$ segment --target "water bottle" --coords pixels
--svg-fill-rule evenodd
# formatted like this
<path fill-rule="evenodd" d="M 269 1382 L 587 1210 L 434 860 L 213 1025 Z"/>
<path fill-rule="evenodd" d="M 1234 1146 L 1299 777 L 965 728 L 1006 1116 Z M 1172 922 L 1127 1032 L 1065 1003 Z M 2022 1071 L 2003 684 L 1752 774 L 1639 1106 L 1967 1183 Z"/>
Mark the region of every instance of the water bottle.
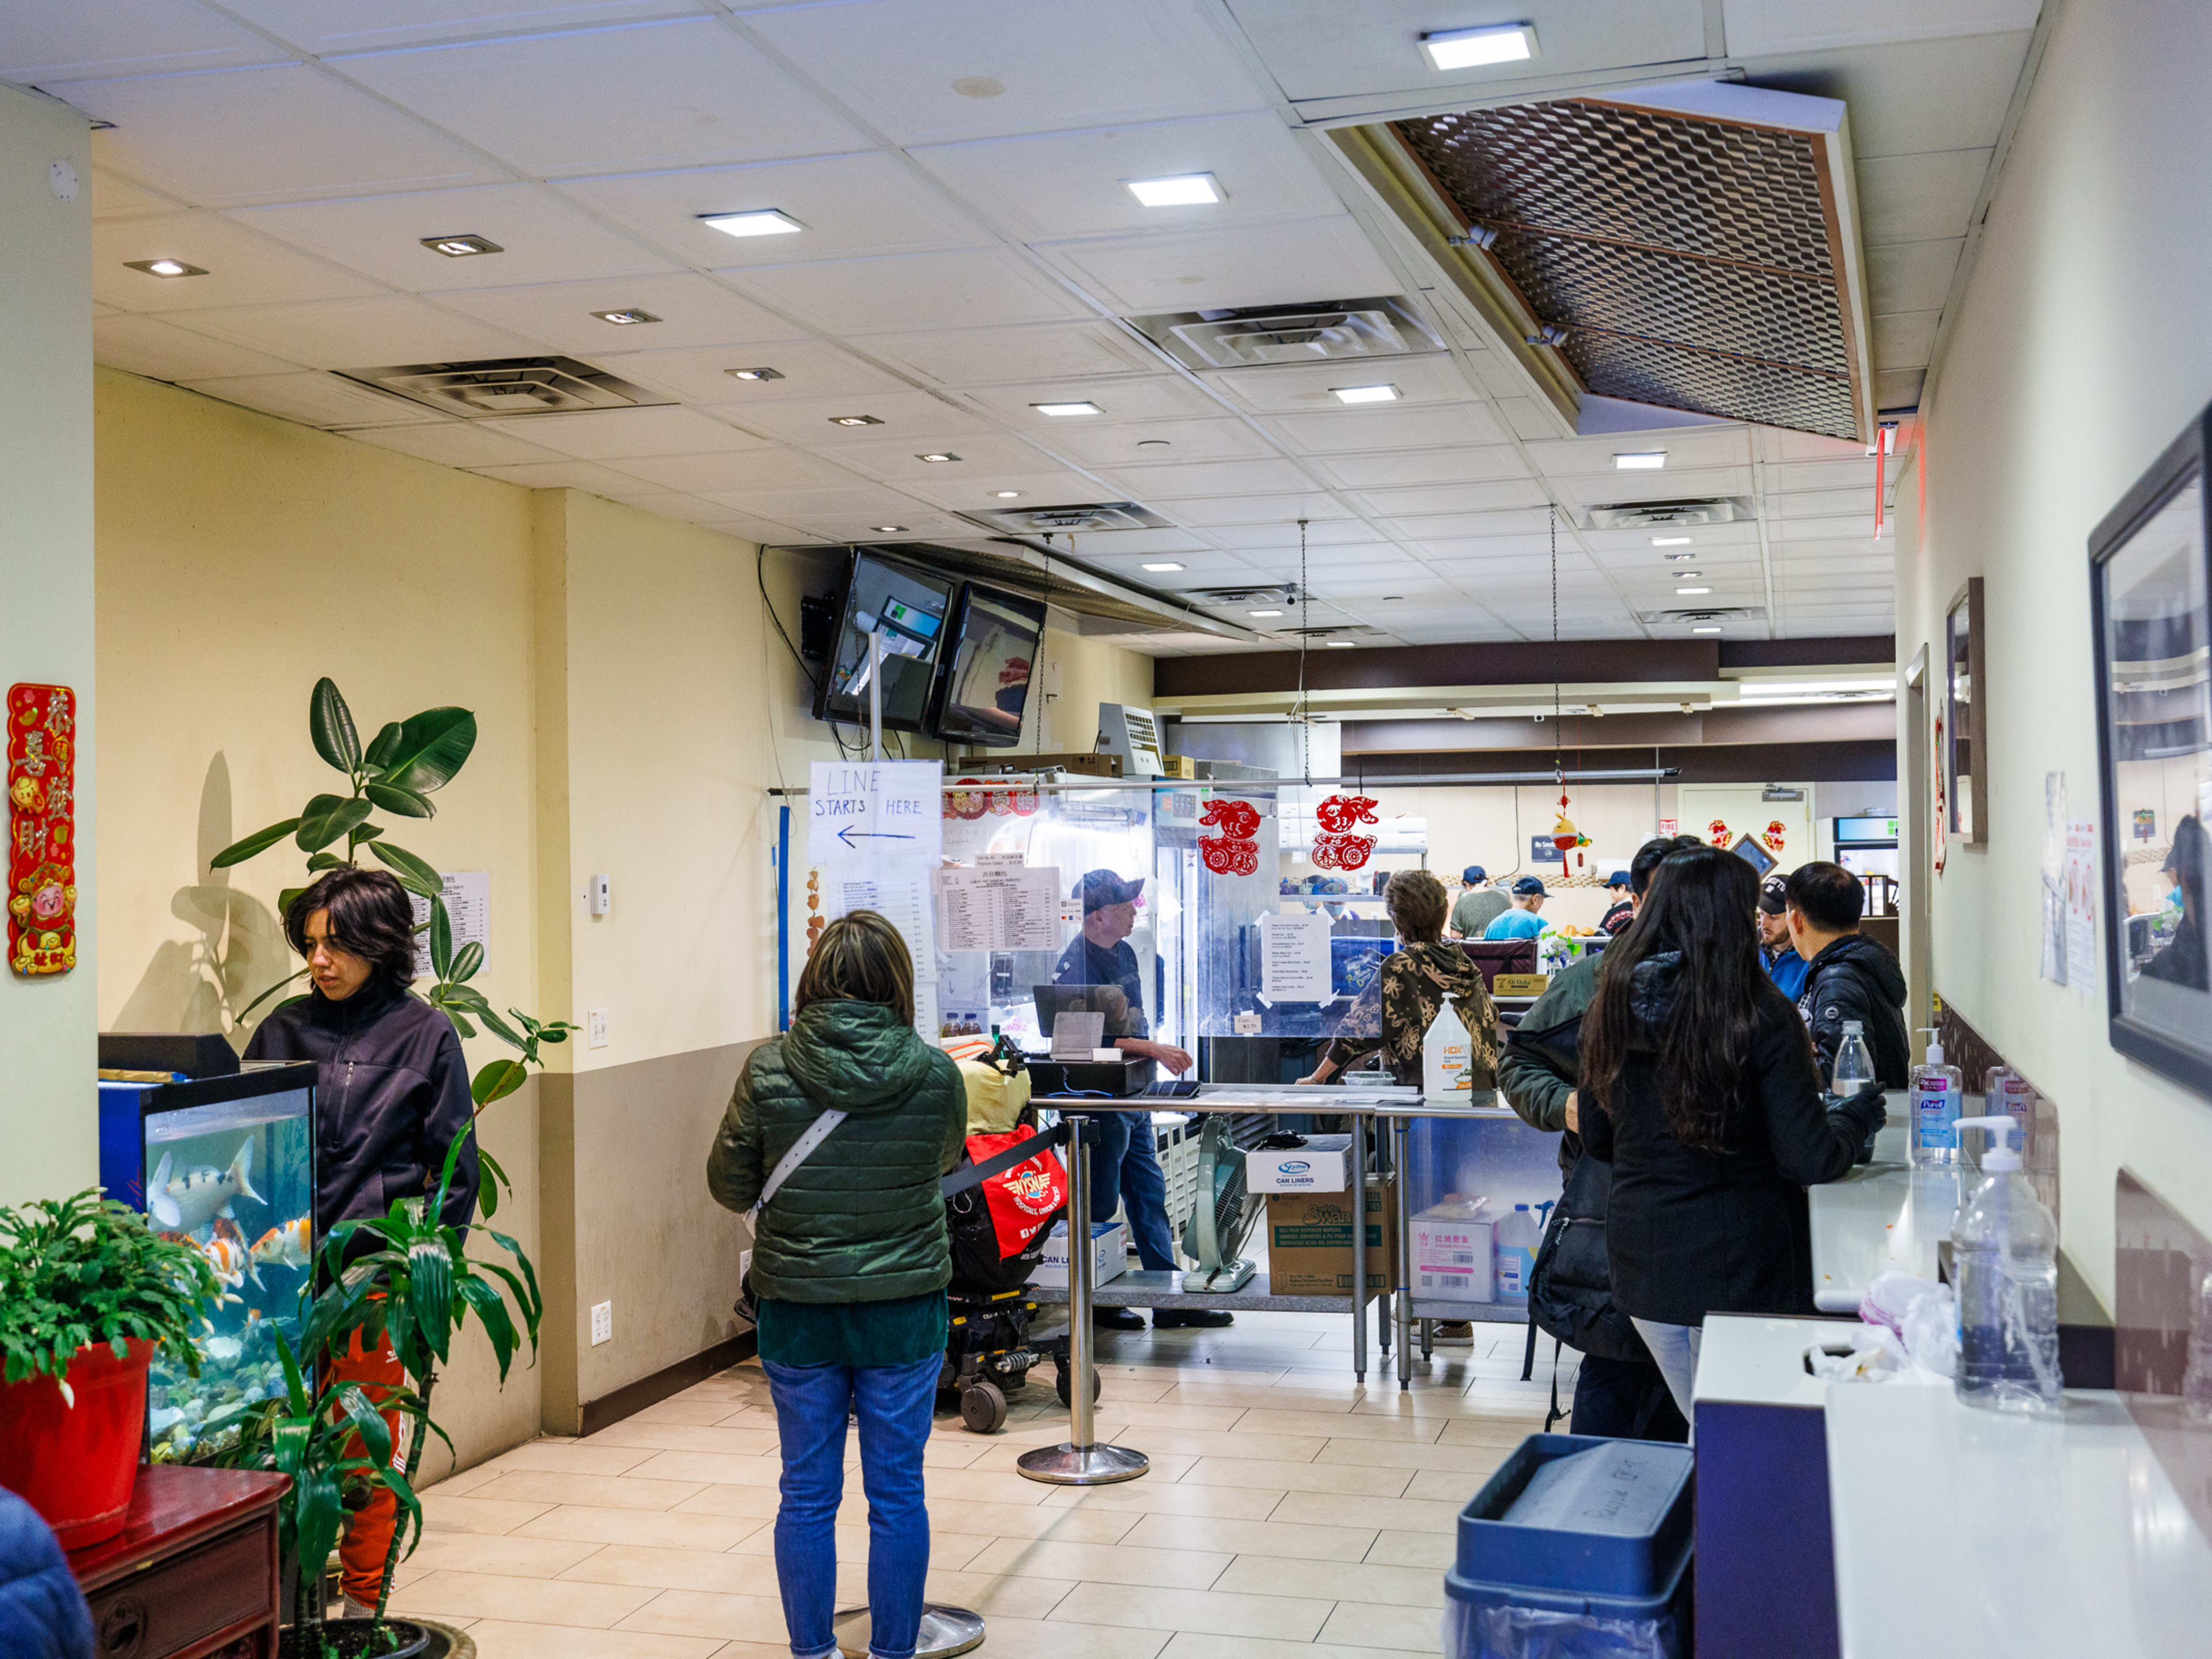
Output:
<path fill-rule="evenodd" d="M 1837 1103 L 1847 1101 L 1857 1095 L 1864 1086 L 1878 1082 L 1875 1064 L 1860 1021 L 1844 1021 L 1842 1037 L 1836 1056 L 1831 1080 L 1831 1095 Z M 1858 1153 L 1857 1162 L 1871 1162 L 1874 1141 L 1871 1134 Z"/>
<path fill-rule="evenodd" d="M 2212 1422 L 2212 1272 L 2202 1279 L 2194 1299 L 2187 1363 L 2182 1390 L 2185 1407 L 2191 1418 L 2199 1422 Z"/>
<path fill-rule="evenodd" d="M 2063 1386 L 2058 1358 L 2057 1301 L 2057 1225 L 2021 1170 L 2021 1154 L 2003 1143 L 2014 1125 L 2008 1115 L 1957 1120 L 1957 1130 L 1988 1129 L 1993 1143 L 1981 1158 L 1982 1178 L 1963 1201 L 1953 1224 L 1954 1273 L 1960 1323 L 1960 1354 L 1954 1387 L 1960 1401 L 1979 1408 L 2006 1413 L 2038 1413 L 2057 1410 Z"/>

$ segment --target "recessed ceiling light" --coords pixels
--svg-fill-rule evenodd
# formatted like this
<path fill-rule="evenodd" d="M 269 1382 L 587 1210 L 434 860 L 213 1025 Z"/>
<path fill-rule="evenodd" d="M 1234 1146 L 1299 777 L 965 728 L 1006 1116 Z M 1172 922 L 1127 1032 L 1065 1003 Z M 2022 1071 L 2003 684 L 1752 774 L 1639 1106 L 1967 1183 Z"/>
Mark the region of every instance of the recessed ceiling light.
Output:
<path fill-rule="evenodd" d="M 1209 172 L 1153 179 L 1124 181 L 1129 191 L 1146 207 L 1160 207 L 1215 204 L 1224 199 L 1216 179 Z"/>
<path fill-rule="evenodd" d="M 769 210 L 720 214 L 708 214 L 697 216 L 702 224 L 732 237 L 745 238 L 798 233 L 806 228 L 803 224 L 779 210 Z"/>
<path fill-rule="evenodd" d="M 1657 470 L 1664 467 L 1667 458 L 1667 452 L 1648 452 L 1616 453 L 1613 457 L 1616 470 Z"/>
<path fill-rule="evenodd" d="M 1692 632 L 1695 635 L 1717 635 L 1723 631 L 1717 626 L 1699 626 L 1692 628 Z"/>
<path fill-rule="evenodd" d="M 1087 401 L 1035 403 L 1030 406 L 1041 414 L 1053 417 L 1062 417 L 1098 415 L 1103 411 L 1094 403 Z"/>
<path fill-rule="evenodd" d="M 1007 489 L 990 492 L 994 498 L 1004 500 L 1018 499 L 1024 493 L 1018 490 Z"/>
<path fill-rule="evenodd" d="M 830 422 L 842 427 L 863 427 L 884 423 L 880 418 L 866 415 L 849 415 L 841 416 L 829 417 Z"/>
<path fill-rule="evenodd" d="M 641 309 L 633 307 L 617 310 L 592 312 L 589 314 L 611 325 L 631 325 L 660 322 L 662 319 Z"/>
<path fill-rule="evenodd" d="M 1385 403 L 1397 400 L 1401 394 L 1395 385 L 1382 385 L 1331 388 L 1332 394 L 1342 404 L 1352 405 Z"/>
<path fill-rule="evenodd" d="M 725 372 L 731 376 L 743 381 L 756 382 L 779 380 L 785 378 L 781 372 L 772 368 L 758 367 L 730 369 Z"/>
<path fill-rule="evenodd" d="M 1280 617 L 1285 613 L 1279 609 L 1259 609 L 1248 611 L 1248 616 L 1255 618 L 1268 618 Z"/>
<path fill-rule="evenodd" d="M 1352 648 L 1353 641 L 1340 640 L 1331 640 L 1324 642 L 1328 648 Z"/>
<path fill-rule="evenodd" d="M 1537 53 L 1536 33 L 1531 22 L 1430 32 L 1419 36 L 1420 50 L 1434 70 L 1449 70 L 1528 60 Z"/>
<path fill-rule="evenodd" d="M 502 246 L 480 235 L 465 234 L 425 238 L 421 240 L 421 246 L 447 257 L 457 258 L 496 253 L 505 251 Z"/>
<path fill-rule="evenodd" d="M 1711 587 L 1706 586 L 1677 586 L 1675 592 L 1680 596 L 1694 596 L 1709 594 L 1711 591 Z"/>
<path fill-rule="evenodd" d="M 1651 545 L 1660 547 L 1690 545 L 1693 539 L 1687 536 L 1668 536 L 1651 538 Z"/>
<path fill-rule="evenodd" d="M 871 527 L 878 533 L 906 533 L 908 527 L 898 525 L 881 525 Z"/>
<path fill-rule="evenodd" d="M 959 461 L 962 458 L 956 454 L 940 452 L 934 452 L 920 454 L 915 458 L 926 463 L 947 463 Z"/>
<path fill-rule="evenodd" d="M 209 274 L 206 270 L 172 258 L 162 258 L 144 261 L 125 262 L 126 266 L 162 278 L 185 277 Z"/>
<path fill-rule="evenodd" d="M 1145 562 L 1140 568 L 1146 571 L 1155 573 L 1168 573 L 1183 571 L 1187 567 L 1179 562 Z"/>

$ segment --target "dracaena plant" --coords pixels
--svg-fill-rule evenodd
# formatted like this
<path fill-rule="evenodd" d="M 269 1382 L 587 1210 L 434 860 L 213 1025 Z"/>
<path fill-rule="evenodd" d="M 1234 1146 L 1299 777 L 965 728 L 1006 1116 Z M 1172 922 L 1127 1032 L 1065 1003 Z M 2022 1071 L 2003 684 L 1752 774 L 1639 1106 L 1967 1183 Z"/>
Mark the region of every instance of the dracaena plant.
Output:
<path fill-rule="evenodd" d="M 483 947 L 472 940 L 455 950 L 441 876 L 428 861 L 391 840 L 377 813 L 422 821 L 435 816 L 434 795 L 452 781 L 471 754 L 477 738 L 476 717 L 469 710 L 442 706 L 382 726 L 364 749 L 350 709 L 331 678 L 325 676 L 313 688 L 308 714 L 309 738 L 319 757 L 347 780 L 347 793 L 319 793 L 294 817 L 270 825 L 224 848 L 210 861 L 214 869 L 235 866 L 289 840 L 306 857 L 309 875 L 358 866 L 364 850 L 430 908 L 426 929 L 434 980 L 422 999 L 445 1013 L 463 1038 L 475 1037 L 479 1026 L 520 1053 L 480 1066 L 471 1080 L 471 1094 L 479 1109 L 520 1088 L 532 1065 L 542 1066 L 541 1045 L 562 1042 L 578 1027 L 566 1021 L 539 1022 L 511 1007 L 503 1018 L 471 982 L 483 966 Z M 306 975 L 303 968 L 254 999 L 240 1018 Z M 283 889 L 278 908 L 284 911 L 302 888 Z"/>

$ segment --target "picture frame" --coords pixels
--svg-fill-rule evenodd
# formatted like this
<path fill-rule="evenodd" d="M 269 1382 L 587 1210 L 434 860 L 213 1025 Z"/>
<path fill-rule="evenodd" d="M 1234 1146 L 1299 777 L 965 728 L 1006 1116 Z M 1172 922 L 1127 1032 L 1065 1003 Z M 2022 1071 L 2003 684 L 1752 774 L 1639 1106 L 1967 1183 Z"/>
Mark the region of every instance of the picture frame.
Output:
<path fill-rule="evenodd" d="M 1965 845 L 1986 845 L 1988 836 L 1987 717 L 1984 581 L 1975 576 L 1964 584 L 1947 610 L 1945 621 L 1944 742 L 1943 762 L 1948 839 Z"/>
<path fill-rule="evenodd" d="M 2212 409 L 2208 409 L 2152 465 L 2093 531 L 2088 544 L 2098 734 L 2101 915 L 2110 1042 L 2116 1049 L 2209 1097 L 2212 1094 L 2212 842 L 2204 826 L 2212 815 Z"/>

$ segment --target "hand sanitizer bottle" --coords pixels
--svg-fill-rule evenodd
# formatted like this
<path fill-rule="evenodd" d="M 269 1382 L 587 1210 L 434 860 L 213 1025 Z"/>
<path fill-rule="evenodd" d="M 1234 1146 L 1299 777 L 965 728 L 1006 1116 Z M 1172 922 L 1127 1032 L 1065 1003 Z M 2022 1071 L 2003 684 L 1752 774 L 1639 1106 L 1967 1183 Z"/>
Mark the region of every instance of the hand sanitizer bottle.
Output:
<path fill-rule="evenodd" d="M 1936 1030 L 1929 1028 L 1925 1061 L 1911 1073 L 1910 1102 L 1911 1143 L 1911 1161 L 1915 1167 L 1947 1168 L 1958 1163 L 1957 1128 L 1963 1100 L 1962 1078 L 1959 1068 L 1945 1064 L 1944 1051 Z"/>
<path fill-rule="evenodd" d="M 1853 1098 L 1867 1085 L 1878 1082 L 1876 1069 L 1860 1021 L 1845 1021 L 1830 1082 L 1831 1096 L 1838 1103 Z M 1873 1160 L 1873 1141 L 1872 1137 L 1858 1150 L 1857 1161 L 1863 1164 Z"/>
<path fill-rule="evenodd" d="M 1992 1115 L 2002 1113 L 2013 1118 L 2020 1129 L 2019 1146 L 2025 1160 L 2030 1151 L 2035 1093 L 2025 1079 L 2008 1066 L 1999 1066 L 1988 1068 L 1984 1077 L 1984 1111 Z"/>
<path fill-rule="evenodd" d="M 1957 1294 L 1960 1347 L 1954 1389 L 1962 1403 L 2004 1413 L 2041 1413 L 2057 1410 L 2063 1384 L 2058 1358 L 2056 1288 L 2057 1224 L 2021 1170 L 2021 1154 L 2003 1143 L 2015 1126 L 2009 1115 L 1955 1120 L 1954 1130 L 1988 1129 L 1993 1144 L 1981 1157 L 1982 1177 L 1963 1200 L 1953 1226 L 1954 1281 Z"/>

